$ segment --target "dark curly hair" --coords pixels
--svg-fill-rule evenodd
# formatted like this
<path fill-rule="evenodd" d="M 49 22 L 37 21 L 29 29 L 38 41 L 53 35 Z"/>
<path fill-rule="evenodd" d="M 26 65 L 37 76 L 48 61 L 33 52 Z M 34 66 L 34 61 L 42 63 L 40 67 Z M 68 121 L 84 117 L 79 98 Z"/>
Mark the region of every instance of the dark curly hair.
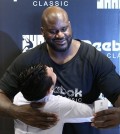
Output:
<path fill-rule="evenodd" d="M 45 97 L 47 92 L 53 84 L 52 78 L 48 76 L 47 75 L 46 66 L 41 64 L 36 64 L 38 65 L 31 66 L 23 71 L 24 72 L 21 72 L 19 76 L 20 82 L 20 90 L 22 93 L 25 99 L 27 99 L 29 101 L 33 101 L 38 100 L 44 97 L 44 95 Z"/>

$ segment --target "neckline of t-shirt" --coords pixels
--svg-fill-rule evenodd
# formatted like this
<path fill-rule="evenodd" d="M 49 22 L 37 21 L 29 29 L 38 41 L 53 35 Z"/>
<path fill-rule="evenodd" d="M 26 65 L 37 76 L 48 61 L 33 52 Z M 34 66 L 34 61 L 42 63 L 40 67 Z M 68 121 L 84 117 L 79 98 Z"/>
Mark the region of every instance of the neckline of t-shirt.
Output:
<path fill-rule="evenodd" d="M 56 67 L 62 68 L 66 66 L 72 62 L 73 62 L 76 57 L 81 53 L 83 48 L 83 44 L 81 40 L 75 39 L 81 43 L 81 44 L 75 56 L 69 61 L 63 64 L 58 64 L 51 59 L 48 53 L 48 50 L 47 52 L 49 60 L 52 64 L 53 65 L 58 66 Z M 47 50 L 47 47 L 46 48 Z"/>

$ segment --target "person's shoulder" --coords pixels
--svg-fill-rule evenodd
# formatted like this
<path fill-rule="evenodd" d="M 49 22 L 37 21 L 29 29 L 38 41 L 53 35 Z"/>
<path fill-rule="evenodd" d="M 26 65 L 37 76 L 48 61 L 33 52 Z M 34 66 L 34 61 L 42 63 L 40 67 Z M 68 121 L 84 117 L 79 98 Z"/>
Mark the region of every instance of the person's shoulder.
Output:
<path fill-rule="evenodd" d="M 92 44 L 85 42 L 81 40 L 80 39 L 81 47 L 83 47 L 83 50 L 90 51 L 95 52 L 93 51 L 98 51 L 94 46 L 93 48 Z"/>
<path fill-rule="evenodd" d="M 107 60 L 108 62 L 112 62 L 110 60 L 106 55 L 99 51 L 93 46 L 91 45 L 93 44 L 90 44 L 81 40 L 79 40 L 80 42 L 80 48 L 78 54 L 80 58 L 82 61 L 86 61 L 90 63 L 92 65 L 96 64 L 94 63 L 100 63 L 98 62 L 102 63 L 100 62 L 105 61 Z"/>
<path fill-rule="evenodd" d="M 41 55 L 45 52 L 43 50 L 44 44 L 40 44 L 42 45 L 39 45 L 34 48 L 22 53 L 17 57 L 16 58 L 12 63 L 11 66 L 15 66 L 13 67 L 18 68 L 21 70 L 24 68 L 31 66 L 31 65 L 39 63 L 39 62 Z"/>
<path fill-rule="evenodd" d="M 79 39 L 74 39 L 74 40 L 76 43 L 77 45 L 79 42 L 80 46 L 80 49 L 82 49 L 82 51 L 89 51 L 87 50 L 92 51 L 96 51 L 96 48 L 92 46 L 93 45 L 89 43 L 81 40 Z"/>
<path fill-rule="evenodd" d="M 80 43 L 80 47 L 78 53 L 80 57 L 86 59 L 91 57 L 92 58 L 93 56 L 93 59 L 98 52 L 98 50 L 95 50 L 97 49 L 90 44 L 78 39 L 75 39 L 77 40 L 75 41 Z"/>
<path fill-rule="evenodd" d="M 84 47 L 86 52 L 84 56 L 87 57 L 87 58 L 91 64 L 97 66 L 95 67 L 100 66 L 98 67 L 103 66 L 101 67 L 103 70 L 103 67 L 105 71 L 106 69 L 106 73 L 108 69 L 109 70 L 108 68 L 112 69 L 110 68 L 115 68 L 115 67 L 111 60 L 103 53 L 97 50 L 95 47 L 88 43 L 81 41 L 82 43 L 80 44 L 83 44 L 83 49 Z"/>
<path fill-rule="evenodd" d="M 101 57 L 105 58 L 106 56 L 95 48 L 96 47 L 92 46 L 92 44 L 85 42 L 80 40 L 81 46 L 80 45 L 81 52 L 81 56 L 85 57 L 92 60 L 93 59 L 97 58 L 97 59 Z"/>

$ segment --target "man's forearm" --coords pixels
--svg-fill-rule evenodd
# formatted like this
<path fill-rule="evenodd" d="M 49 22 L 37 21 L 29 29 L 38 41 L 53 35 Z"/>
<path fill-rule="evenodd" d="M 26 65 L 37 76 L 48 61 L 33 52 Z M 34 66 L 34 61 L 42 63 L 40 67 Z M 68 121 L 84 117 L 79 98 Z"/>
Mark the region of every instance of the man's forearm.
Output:
<path fill-rule="evenodd" d="M 0 89 L 0 116 L 4 117 L 2 116 L 6 117 L 10 117 L 14 118 L 13 115 L 13 110 L 12 112 L 11 108 L 13 104 L 11 100 L 6 96 L 4 92 Z"/>
<path fill-rule="evenodd" d="M 120 107 L 120 94 L 117 100 L 116 99 L 115 105 L 116 107 Z"/>

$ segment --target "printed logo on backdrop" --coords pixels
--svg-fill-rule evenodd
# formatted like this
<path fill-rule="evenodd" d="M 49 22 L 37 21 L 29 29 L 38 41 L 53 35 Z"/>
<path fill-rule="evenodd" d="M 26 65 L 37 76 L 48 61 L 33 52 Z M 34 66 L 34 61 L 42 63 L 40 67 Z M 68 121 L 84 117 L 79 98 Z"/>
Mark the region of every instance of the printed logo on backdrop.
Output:
<path fill-rule="evenodd" d="M 104 43 L 100 42 L 95 42 L 93 43 L 89 40 L 83 40 L 83 41 L 88 43 L 95 47 L 97 47 L 95 48 L 99 51 L 105 52 L 107 57 L 111 59 L 116 59 L 120 58 L 120 42 L 115 42 L 117 41 L 113 40 L 110 42 L 102 42 Z"/>
<path fill-rule="evenodd" d="M 70 3 L 66 0 L 48 0 L 50 1 L 46 0 L 30 0 L 32 1 L 29 0 L 30 3 L 31 1 L 32 6 L 36 7 L 40 6 L 38 7 L 42 7 L 55 6 L 68 6 L 69 4 Z M 13 2 L 18 2 L 18 0 L 13 0 Z"/>
<path fill-rule="evenodd" d="M 26 52 L 26 51 L 31 49 L 35 47 L 36 47 L 36 46 L 41 44 L 45 41 L 43 36 L 41 35 L 22 35 L 22 40 L 23 38 L 22 43 L 22 52 Z"/>
<path fill-rule="evenodd" d="M 115 40 L 110 41 L 112 42 L 102 42 L 104 43 L 100 42 L 95 42 L 93 43 L 89 40 L 83 40 L 83 41 L 88 43 L 95 47 L 96 47 L 97 50 L 100 51 L 106 52 L 106 56 L 111 59 L 116 59 L 120 58 L 120 43 L 115 41 Z M 23 38 L 22 43 L 22 51 L 24 52 L 33 48 L 38 45 L 43 43 L 45 41 L 43 36 L 41 35 L 22 35 L 22 40 Z"/>
<path fill-rule="evenodd" d="M 120 9 L 120 0 L 97 0 L 97 9 Z"/>

